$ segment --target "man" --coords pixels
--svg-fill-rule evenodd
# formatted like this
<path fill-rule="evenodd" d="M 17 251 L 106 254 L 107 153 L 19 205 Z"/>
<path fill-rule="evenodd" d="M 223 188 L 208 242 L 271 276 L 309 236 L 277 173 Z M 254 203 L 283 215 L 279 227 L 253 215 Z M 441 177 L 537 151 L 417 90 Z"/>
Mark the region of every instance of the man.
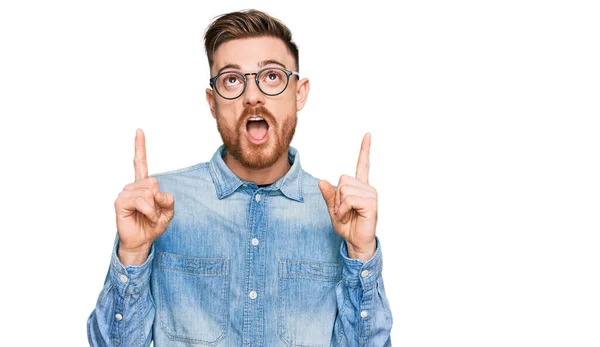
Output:
<path fill-rule="evenodd" d="M 96 307 L 88 319 L 89 344 L 96 346 L 148 346 L 152 340 L 156 346 L 389 346 L 392 318 L 381 277 L 382 263 L 380 246 L 375 234 L 377 218 L 377 192 L 368 182 L 370 133 L 363 138 L 355 177 L 342 175 L 336 188 L 326 181 L 321 181 L 302 170 L 298 151 L 289 145 L 294 134 L 298 111 L 304 107 L 309 91 L 309 81 L 298 74 L 298 50 L 286 25 L 262 12 L 250 10 L 219 16 L 206 31 L 205 44 L 212 76 L 206 97 L 223 142 L 210 161 L 174 171 L 148 176 L 144 133 L 138 129 L 135 141 L 135 182 L 126 185 L 115 202 L 118 233 L 108 274 Z"/>

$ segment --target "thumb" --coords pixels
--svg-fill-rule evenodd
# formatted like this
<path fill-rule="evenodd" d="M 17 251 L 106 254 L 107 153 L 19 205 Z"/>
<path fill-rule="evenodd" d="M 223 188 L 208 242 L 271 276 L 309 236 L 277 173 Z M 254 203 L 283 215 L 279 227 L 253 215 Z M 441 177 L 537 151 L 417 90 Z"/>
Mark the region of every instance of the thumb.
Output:
<path fill-rule="evenodd" d="M 335 220 L 334 206 L 335 202 L 335 188 L 326 180 L 320 180 L 318 184 L 328 209 L 330 217 L 334 220 Z"/>

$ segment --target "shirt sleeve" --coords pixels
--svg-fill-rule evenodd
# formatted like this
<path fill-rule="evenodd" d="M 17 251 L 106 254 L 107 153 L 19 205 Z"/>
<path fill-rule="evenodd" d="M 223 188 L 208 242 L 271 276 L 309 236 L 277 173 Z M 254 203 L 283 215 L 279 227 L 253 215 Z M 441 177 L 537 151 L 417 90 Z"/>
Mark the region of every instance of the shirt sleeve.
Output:
<path fill-rule="evenodd" d="M 154 246 L 152 246 L 148 258 L 142 265 L 125 267 L 120 261 L 117 255 L 118 243 L 118 235 L 112 252 L 111 261 L 106 279 L 95 308 L 88 318 L 87 326 L 88 338 L 90 346 L 149 346 L 152 339 L 152 326 L 155 314 L 155 309 L 150 290 L 150 284 L 151 266 L 154 255 Z"/>
<path fill-rule="evenodd" d="M 385 294 L 382 275 L 382 260 L 380 242 L 376 237 L 376 251 L 372 258 L 364 262 L 357 259 L 349 259 L 346 242 L 342 241 L 340 249 L 343 260 L 342 280 L 338 284 L 336 288 L 338 311 L 334 327 L 332 346 L 391 346 L 390 334 L 392 325 L 392 316 L 389 304 Z"/>

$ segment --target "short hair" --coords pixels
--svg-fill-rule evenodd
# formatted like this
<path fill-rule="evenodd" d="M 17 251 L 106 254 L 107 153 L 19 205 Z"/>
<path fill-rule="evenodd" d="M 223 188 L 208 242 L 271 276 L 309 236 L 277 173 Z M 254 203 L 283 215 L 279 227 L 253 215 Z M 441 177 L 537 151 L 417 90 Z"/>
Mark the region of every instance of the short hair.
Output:
<path fill-rule="evenodd" d="M 209 64 L 209 68 L 212 68 L 214 61 L 214 54 L 219 46 L 228 41 L 237 39 L 270 36 L 281 39 L 286 45 L 289 51 L 294 58 L 296 65 L 296 70 L 299 71 L 299 57 L 297 45 L 292 40 L 292 34 L 288 27 L 279 20 L 271 16 L 264 12 L 253 9 L 249 9 L 225 14 L 215 17 L 210 25 L 207 29 L 204 38 L 205 48 Z"/>

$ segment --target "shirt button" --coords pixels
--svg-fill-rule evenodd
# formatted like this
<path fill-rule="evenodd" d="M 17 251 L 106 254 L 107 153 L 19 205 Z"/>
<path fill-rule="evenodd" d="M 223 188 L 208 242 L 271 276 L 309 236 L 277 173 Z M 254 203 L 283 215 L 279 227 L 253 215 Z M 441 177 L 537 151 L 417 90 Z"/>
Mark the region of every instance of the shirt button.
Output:
<path fill-rule="evenodd" d="M 123 318 L 123 316 L 119 313 L 118 312 L 115 316 L 115 319 L 119 321 L 121 321 Z"/>
<path fill-rule="evenodd" d="M 120 280 L 122 283 L 126 283 L 128 281 L 128 277 L 124 274 L 120 274 L 122 275 L 119 275 Z"/>
<path fill-rule="evenodd" d="M 361 277 L 366 278 L 369 274 L 370 272 L 367 270 L 363 270 L 361 273 Z"/>
<path fill-rule="evenodd" d="M 254 300 L 255 298 L 256 300 L 257 295 L 256 291 L 252 290 L 249 294 L 250 299 Z"/>
<path fill-rule="evenodd" d="M 260 194 L 256 194 L 255 197 L 256 202 L 260 202 L 261 197 Z"/>
<path fill-rule="evenodd" d="M 257 238 L 253 238 L 252 241 L 251 240 L 253 246 L 258 246 L 259 242 L 259 241 Z"/>
<path fill-rule="evenodd" d="M 360 315 L 363 319 L 367 317 L 368 316 L 368 312 L 366 310 L 362 310 L 364 311 L 361 311 Z"/>

